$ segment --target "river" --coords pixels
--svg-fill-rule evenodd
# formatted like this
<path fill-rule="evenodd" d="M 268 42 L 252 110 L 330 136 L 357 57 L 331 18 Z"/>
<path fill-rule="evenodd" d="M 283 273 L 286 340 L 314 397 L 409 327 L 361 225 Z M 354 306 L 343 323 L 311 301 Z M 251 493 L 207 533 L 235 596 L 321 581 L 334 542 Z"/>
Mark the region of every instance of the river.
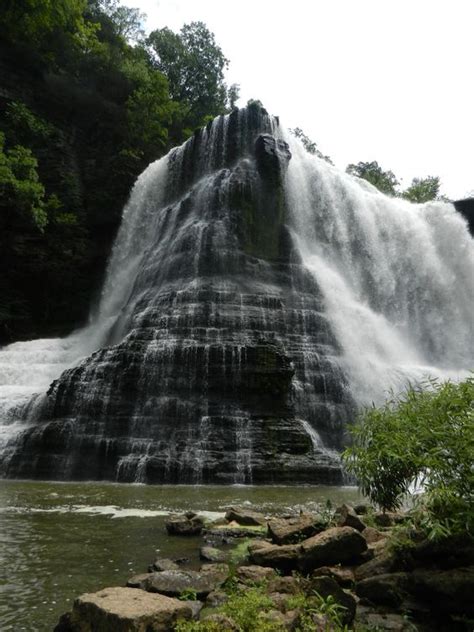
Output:
<path fill-rule="evenodd" d="M 103 483 L 60 483 L 25 481 L 0 481 L 0 566 L 3 570 L 0 580 L 0 631 L 52 632 L 61 614 L 71 608 L 74 598 L 81 593 L 95 591 L 110 585 L 123 585 L 131 575 L 144 572 L 155 557 L 189 557 L 189 566 L 197 566 L 200 538 L 185 538 L 169 537 L 163 527 L 168 513 L 194 510 L 210 517 L 220 517 L 230 505 L 242 505 L 270 513 L 283 513 L 300 509 L 314 510 L 329 498 L 334 504 L 360 499 L 357 490 L 349 487 L 198 486 L 152 486 Z"/>

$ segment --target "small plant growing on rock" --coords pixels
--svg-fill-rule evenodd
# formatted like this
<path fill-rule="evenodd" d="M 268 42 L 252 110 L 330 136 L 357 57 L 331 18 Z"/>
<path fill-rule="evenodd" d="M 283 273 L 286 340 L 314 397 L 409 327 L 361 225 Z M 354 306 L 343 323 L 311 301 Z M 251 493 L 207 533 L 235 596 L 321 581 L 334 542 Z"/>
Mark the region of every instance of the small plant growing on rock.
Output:
<path fill-rule="evenodd" d="M 353 444 L 345 452 L 343 456 L 347 469 L 356 476 L 362 492 L 385 511 L 399 508 L 405 498 L 416 486 L 422 490 L 417 503 L 424 519 L 419 523 L 430 536 L 435 538 L 457 533 L 474 533 L 474 471 L 472 465 L 474 461 L 474 376 L 460 383 L 431 381 L 419 387 L 410 387 L 403 393 L 397 396 L 392 395 L 384 405 L 367 409 L 352 430 Z"/>

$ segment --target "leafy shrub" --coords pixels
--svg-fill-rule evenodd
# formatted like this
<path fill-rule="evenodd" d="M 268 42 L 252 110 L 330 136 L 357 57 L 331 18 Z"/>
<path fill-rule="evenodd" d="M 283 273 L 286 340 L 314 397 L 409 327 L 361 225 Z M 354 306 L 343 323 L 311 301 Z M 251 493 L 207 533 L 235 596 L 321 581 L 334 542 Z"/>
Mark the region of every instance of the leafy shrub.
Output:
<path fill-rule="evenodd" d="M 380 408 L 373 407 L 364 411 L 352 431 L 354 444 L 346 450 L 343 456 L 347 469 L 356 476 L 362 492 L 386 511 L 399 508 L 404 499 L 417 486 L 423 490 L 417 505 L 422 508 L 427 530 L 436 535 L 445 535 L 456 532 L 473 532 L 474 526 L 474 376 L 459 383 L 430 381 L 418 387 L 411 386 L 400 395 L 393 396 Z"/>

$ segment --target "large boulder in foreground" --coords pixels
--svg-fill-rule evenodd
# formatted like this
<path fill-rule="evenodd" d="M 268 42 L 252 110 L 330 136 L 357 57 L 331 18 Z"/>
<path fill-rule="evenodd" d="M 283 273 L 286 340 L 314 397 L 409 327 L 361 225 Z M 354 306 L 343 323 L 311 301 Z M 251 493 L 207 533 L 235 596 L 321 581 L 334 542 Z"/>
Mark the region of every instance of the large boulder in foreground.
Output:
<path fill-rule="evenodd" d="M 171 516 L 165 524 L 166 529 L 169 535 L 190 536 L 195 536 L 200 535 L 203 529 L 204 525 L 203 519 L 197 516 L 190 517 L 184 516 Z"/>
<path fill-rule="evenodd" d="M 298 565 L 298 558 L 300 554 L 301 545 L 275 545 L 270 544 L 256 548 L 249 549 L 249 557 L 251 562 L 258 566 L 270 567 L 286 573 L 296 569 Z"/>
<path fill-rule="evenodd" d="M 268 535 L 272 540 L 273 543 L 281 545 L 286 544 L 290 544 L 299 542 L 303 539 L 308 538 L 319 533 L 325 529 L 327 525 L 320 516 L 309 514 L 301 514 L 301 515 L 289 518 L 274 518 L 268 522 Z"/>
<path fill-rule="evenodd" d="M 302 542 L 300 546 L 301 550 L 299 557 L 298 566 L 304 573 L 323 566 L 329 566 L 337 564 L 346 564 L 357 560 L 361 554 L 367 550 L 367 544 L 365 539 L 357 530 L 350 527 L 334 527 L 320 533 Z"/>
<path fill-rule="evenodd" d="M 193 610 L 184 602 L 157 594 L 152 594 L 131 588 L 113 587 L 94 593 L 83 594 L 75 600 L 72 612 L 67 623 L 71 632 L 108 632 L 112 630 L 116 632 L 167 632 L 173 629 L 174 625 L 178 619 L 191 619 Z"/>

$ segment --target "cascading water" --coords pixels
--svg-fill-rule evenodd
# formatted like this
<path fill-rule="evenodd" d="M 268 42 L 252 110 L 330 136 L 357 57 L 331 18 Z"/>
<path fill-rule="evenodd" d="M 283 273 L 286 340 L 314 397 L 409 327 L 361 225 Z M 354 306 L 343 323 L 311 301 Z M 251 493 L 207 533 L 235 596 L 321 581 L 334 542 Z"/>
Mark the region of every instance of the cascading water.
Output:
<path fill-rule="evenodd" d="M 109 265 L 101 299 L 88 327 L 63 340 L 45 340 L 13 344 L 0 351 L 1 472 L 6 476 L 180 483 L 339 482 L 343 480 L 338 454 L 357 404 L 381 399 L 385 390 L 425 376 L 457 377 L 471 368 L 474 356 L 472 312 L 474 248 L 465 224 L 450 205 L 439 203 L 421 206 L 391 200 L 304 152 L 263 109 L 253 106 L 219 118 L 166 157 L 151 165 L 138 179 L 127 205 Z"/>

